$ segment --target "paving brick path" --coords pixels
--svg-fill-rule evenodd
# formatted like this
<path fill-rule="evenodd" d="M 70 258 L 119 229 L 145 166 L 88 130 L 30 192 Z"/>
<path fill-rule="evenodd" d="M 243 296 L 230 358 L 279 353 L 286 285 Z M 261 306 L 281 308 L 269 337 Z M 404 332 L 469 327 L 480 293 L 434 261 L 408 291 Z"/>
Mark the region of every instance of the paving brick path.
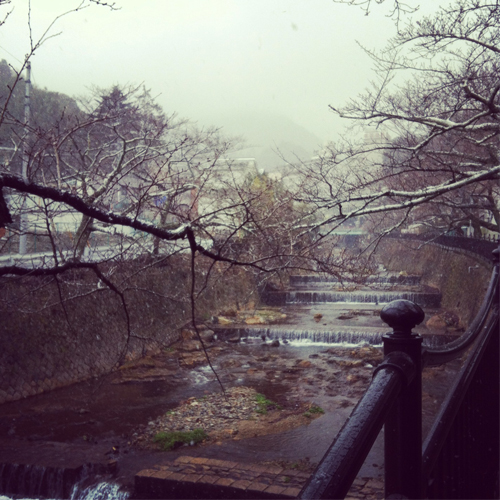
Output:
<path fill-rule="evenodd" d="M 221 460 L 196 457 L 182 456 L 171 462 L 166 462 L 151 469 L 141 471 L 135 477 L 135 498 L 202 498 L 235 499 L 239 498 L 256 499 L 297 498 L 310 474 L 292 469 L 285 469 L 280 467 L 254 464 L 239 463 Z M 383 484 L 379 479 L 357 478 L 353 484 L 347 498 L 365 499 L 369 500 L 383 498 Z"/>
<path fill-rule="evenodd" d="M 144 470 L 138 473 L 135 478 L 135 494 L 137 498 L 168 498 L 168 493 L 174 498 L 296 498 L 308 478 L 309 474 L 291 469 L 284 469 L 279 467 L 240 463 L 213 459 L 183 456 L 172 462 L 168 462 L 149 470 Z"/>
<path fill-rule="evenodd" d="M 356 478 L 353 483 L 347 495 L 345 500 L 352 500 L 357 499 L 369 500 L 384 499 L 384 484 L 382 478 Z"/>

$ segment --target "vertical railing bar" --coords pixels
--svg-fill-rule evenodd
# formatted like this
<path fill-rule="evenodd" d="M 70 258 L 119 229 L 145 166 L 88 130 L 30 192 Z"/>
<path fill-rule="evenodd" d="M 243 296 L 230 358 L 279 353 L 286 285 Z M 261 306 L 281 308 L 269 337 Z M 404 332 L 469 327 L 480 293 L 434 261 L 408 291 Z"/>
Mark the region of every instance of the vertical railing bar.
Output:
<path fill-rule="evenodd" d="M 476 346 L 460 371 L 454 383 L 440 409 L 432 427 L 423 445 L 423 471 L 424 483 L 430 472 L 445 441 L 452 424 L 462 403 L 473 376 L 476 370 L 480 360 L 486 348 L 490 335 L 498 324 L 498 316 L 494 311 L 485 326 Z"/>
<path fill-rule="evenodd" d="M 467 440 L 468 441 L 462 440 L 462 449 L 461 451 L 462 455 L 463 471 L 465 479 L 465 488 L 469 497 L 472 488 L 471 479 L 471 475 L 466 472 L 472 470 L 473 463 L 477 458 L 475 453 L 471 453 L 470 447 L 465 444 L 470 443 L 472 439 L 471 431 L 473 427 L 475 427 L 474 423 L 477 419 L 477 415 L 472 405 L 477 398 L 474 396 L 475 391 L 473 388 L 469 388 L 465 400 L 465 404 L 461 407 L 462 421 L 462 430 L 461 434 L 466 436 Z"/>
<path fill-rule="evenodd" d="M 404 369 L 391 362 L 386 365 L 382 364 L 376 369 L 372 382 L 348 419 L 311 477 L 300 493 L 299 498 L 306 499 L 326 498 L 333 499 L 344 498 L 356 476 L 384 423 L 387 414 L 405 383 L 405 376 Z M 411 364 L 411 360 L 403 359 L 406 364 Z"/>

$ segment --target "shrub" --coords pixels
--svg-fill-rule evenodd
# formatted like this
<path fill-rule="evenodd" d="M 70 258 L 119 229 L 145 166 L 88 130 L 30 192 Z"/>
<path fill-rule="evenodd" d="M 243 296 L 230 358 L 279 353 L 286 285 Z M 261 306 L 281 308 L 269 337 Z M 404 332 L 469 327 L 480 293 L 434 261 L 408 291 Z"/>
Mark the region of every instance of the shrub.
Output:
<path fill-rule="evenodd" d="M 199 428 L 192 431 L 158 432 L 153 439 L 154 442 L 159 444 L 160 448 L 164 451 L 168 451 L 177 447 L 183 444 L 189 444 L 193 445 L 201 442 L 209 436 L 206 433 L 203 429 Z"/>
<path fill-rule="evenodd" d="M 325 412 L 322 408 L 316 405 L 311 405 L 309 409 L 304 413 L 304 416 L 310 418 L 314 415 L 317 414 L 324 414 Z"/>
<path fill-rule="evenodd" d="M 267 414 L 267 411 L 273 409 L 281 409 L 281 406 L 268 399 L 262 394 L 258 393 L 255 397 L 257 403 L 257 407 L 256 412 L 262 414 Z"/>

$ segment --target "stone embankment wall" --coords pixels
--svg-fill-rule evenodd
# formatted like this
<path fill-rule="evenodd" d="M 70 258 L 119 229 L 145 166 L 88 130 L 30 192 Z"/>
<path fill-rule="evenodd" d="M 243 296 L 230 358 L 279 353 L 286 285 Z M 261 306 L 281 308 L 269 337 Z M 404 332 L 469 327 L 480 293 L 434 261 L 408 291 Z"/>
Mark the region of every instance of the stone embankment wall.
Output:
<path fill-rule="evenodd" d="M 0 403 L 16 400 L 67 385 L 109 372 L 125 361 L 157 352 L 178 340 L 182 326 L 191 320 L 190 298 L 190 270 L 187 261 L 181 257 L 169 260 L 169 266 L 144 263 L 128 263 L 110 266 L 105 272 L 122 293 L 118 294 L 106 287 L 90 269 L 68 272 L 58 277 L 34 277 L 26 279 L 3 279 L 0 285 Z M 255 300 L 256 292 L 251 282 L 251 277 L 240 270 L 222 270 L 216 266 L 211 269 L 211 283 L 199 296 L 196 303 L 196 318 L 202 321 L 221 309 Z M 198 269 L 197 280 L 201 288 L 208 269 Z"/>
<path fill-rule="evenodd" d="M 493 266 L 493 261 L 463 250 L 448 248 L 441 245 L 431 244 L 424 244 L 420 241 L 388 238 L 381 241 L 376 252 L 377 259 L 390 271 L 398 272 L 405 271 L 409 274 L 421 275 L 422 283 L 439 289 L 442 294 L 441 307 L 454 313 L 459 317 L 463 325 L 468 325 L 478 311 L 486 291 Z"/>
<path fill-rule="evenodd" d="M 110 266 L 106 273 L 123 293 L 118 294 L 103 285 L 91 270 L 78 270 L 55 278 L 3 279 L 0 286 L 0 404 L 47 391 L 111 371 L 123 361 L 158 352 L 178 339 L 181 329 L 191 318 L 189 294 L 190 270 L 184 258 L 168 260 L 168 266 L 140 263 L 129 263 Z M 432 245 L 421 246 L 420 242 L 386 239 L 380 243 L 377 252 L 379 260 L 390 270 L 422 275 L 422 282 L 442 291 L 442 307 L 456 313 L 466 326 L 479 308 L 493 266 L 487 261 L 469 254 Z M 256 299 L 256 291 L 250 274 L 242 270 L 224 270 L 216 267 L 211 269 L 212 280 L 197 299 L 197 318 L 203 320 L 225 308 L 234 308 Z M 198 269 L 198 281 L 202 284 L 208 269 Z"/>

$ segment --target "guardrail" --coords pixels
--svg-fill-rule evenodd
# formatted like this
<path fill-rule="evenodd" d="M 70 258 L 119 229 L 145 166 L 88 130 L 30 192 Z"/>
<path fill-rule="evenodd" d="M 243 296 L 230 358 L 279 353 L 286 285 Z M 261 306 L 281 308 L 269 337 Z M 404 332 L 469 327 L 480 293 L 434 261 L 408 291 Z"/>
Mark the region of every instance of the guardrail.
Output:
<path fill-rule="evenodd" d="M 374 371 L 372 382 L 300 494 L 301 499 L 327 498 L 332 499 L 344 498 L 384 424 L 385 456 L 385 498 L 467 498 L 499 498 L 499 385 L 499 247 L 493 252 L 495 263 L 488 289 L 479 312 L 467 331 L 458 340 L 439 348 L 422 348 L 422 337 L 411 330 L 424 319 L 424 313 L 418 305 L 406 300 L 398 300 L 385 305 L 380 316 L 394 331 L 383 336 L 385 361 Z M 445 401 L 425 442 L 422 447 L 422 402 L 421 372 L 425 366 L 443 364 L 463 354 L 472 346 L 468 356 Z"/>
<path fill-rule="evenodd" d="M 427 233 L 418 235 L 416 234 L 403 234 L 398 232 L 394 232 L 389 235 L 392 238 L 407 240 L 416 240 L 425 243 L 430 243 L 440 245 L 444 247 L 458 249 L 481 256 L 487 259 L 491 259 L 491 253 L 498 247 L 499 239 L 494 237 L 488 238 L 477 238 L 470 236 L 460 236 L 448 234 L 437 234 Z"/>

